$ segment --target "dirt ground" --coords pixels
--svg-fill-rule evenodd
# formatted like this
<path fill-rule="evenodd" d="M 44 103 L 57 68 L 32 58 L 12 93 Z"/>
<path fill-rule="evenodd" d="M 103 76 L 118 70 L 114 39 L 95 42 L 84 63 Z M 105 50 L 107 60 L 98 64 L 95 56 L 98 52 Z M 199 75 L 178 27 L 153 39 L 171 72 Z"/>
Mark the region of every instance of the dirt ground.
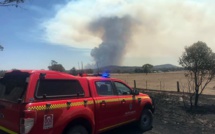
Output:
<path fill-rule="evenodd" d="M 173 92 L 165 92 L 149 90 L 144 90 L 143 92 L 148 94 L 153 97 L 156 105 L 156 110 L 154 114 L 154 118 L 153 129 L 146 132 L 143 132 L 139 130 L 135 124 L 131 124 L 114 129 L 103 134 L 159 134 L 214 134 L 215 132 L 215 96 L 213 95 L 204 95 L 200 96 L 199 105 L 200 106 L 196 109 L 191 110 L 187 109 L 188 105 L 185 105 L 185 108 L 181 97 L 182 95 L 181 93 Z M 187 104 L 189 103 L 184 103 Z"/>

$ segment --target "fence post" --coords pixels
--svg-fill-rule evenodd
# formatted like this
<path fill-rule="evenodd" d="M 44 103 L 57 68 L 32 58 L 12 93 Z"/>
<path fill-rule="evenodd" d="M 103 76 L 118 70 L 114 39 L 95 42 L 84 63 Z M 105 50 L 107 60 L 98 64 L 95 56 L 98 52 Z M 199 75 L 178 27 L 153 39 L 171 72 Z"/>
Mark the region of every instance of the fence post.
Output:
<path fill-rule="evenodd" d="M 160 82 L 160 91 L 161 89 L 161 80 Z"/>
<path fill-rule="evenodd" d="M 146 90 L 147 88 L 147 79 L 146 81 Z"/>
<path fill-rule="evenodd" d="M 180 88 L 178 80 L 177 83 L 177 92 L 180 92 Z"/>
<path fill-rule="evenodd" d="M 134 87 L 136 90 L 136 80 L 134 80 Z"/>

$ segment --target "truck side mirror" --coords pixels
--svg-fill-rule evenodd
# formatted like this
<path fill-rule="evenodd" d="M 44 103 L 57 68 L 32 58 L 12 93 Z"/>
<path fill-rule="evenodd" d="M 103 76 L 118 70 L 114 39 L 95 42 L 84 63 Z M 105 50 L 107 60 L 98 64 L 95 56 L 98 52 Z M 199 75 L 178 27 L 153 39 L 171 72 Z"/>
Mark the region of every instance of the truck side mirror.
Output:
<path fill-rule="evenodd" d="M 139 95 L 139 90 L 135 89 L 133 91 L 132 89 L 132 94 L 135 95 Z"/>

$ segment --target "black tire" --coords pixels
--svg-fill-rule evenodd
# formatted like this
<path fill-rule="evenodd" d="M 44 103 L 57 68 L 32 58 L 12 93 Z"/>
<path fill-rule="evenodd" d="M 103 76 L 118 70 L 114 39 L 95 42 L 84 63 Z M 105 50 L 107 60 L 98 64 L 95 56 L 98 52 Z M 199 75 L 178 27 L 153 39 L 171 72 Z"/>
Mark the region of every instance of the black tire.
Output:
<path fill-rule="evenodd" d="M 86 128 L 81 125 L 78 125 L 71 127 L 67 132 L 66 134 L 88 134 L 88 132 Z"/>
<path fill-rule="evenodd" d="M 143 131 L 151 130 L 152 129 L 153 117 L 152 113 L 150 109 L 144 109 L 142 112 L 140 119 L 138 123 L 139 124 L 139 128 Z"/>

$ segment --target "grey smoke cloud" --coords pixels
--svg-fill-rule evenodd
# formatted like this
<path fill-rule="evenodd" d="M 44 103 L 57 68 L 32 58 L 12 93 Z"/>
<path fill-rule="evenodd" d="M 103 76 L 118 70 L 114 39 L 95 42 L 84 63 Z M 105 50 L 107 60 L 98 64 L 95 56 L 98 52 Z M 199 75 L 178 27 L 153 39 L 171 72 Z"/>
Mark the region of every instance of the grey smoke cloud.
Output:
<path fill-rule="evenodd" d="M 44 39 L 50 43 L 60 45 L 65 45 L 78 48 L 89 48 L 93 50 L 89 53 L 89 57 L 92 56 L 95 61 L 102 65 L 114 64 L 117 65 L 143 65 L 144 63 L 157 64 L 169 63 L 176 64 L 178 63 L 178 58 L 184 50 L 184 47 L 200 40 L 206 42 L 215 52 L 215 25 L 214 27 L 215 21 L 214 15 L 215 9 L 215 1 L 209 0 L 82 0 L 76 1 L 70 0 L 66 5 L 59 9 L 54 17 L 46 20 L 43 24 L 44 30 L 45 32 Z"/>
<path fill-rule="evenodd" d="M 102 41 L 102 42 L 99 46 L 92 49 L 91 54 L 95 61 L 99 66 L 116 65 L 120 65 L 121 63 L 126 50 L 126 46 L 128 45 L 131 38 L 131 31 L 132 25 L 134 25 L 133 19 L 128 16 L 126 16 L 121 18 L 117 17 L 101 18 L 97 20 L 96 20 L 90 24 L 90 31 L 91 29 L 93 33 L 99 33 L 101 37 Z"/>

